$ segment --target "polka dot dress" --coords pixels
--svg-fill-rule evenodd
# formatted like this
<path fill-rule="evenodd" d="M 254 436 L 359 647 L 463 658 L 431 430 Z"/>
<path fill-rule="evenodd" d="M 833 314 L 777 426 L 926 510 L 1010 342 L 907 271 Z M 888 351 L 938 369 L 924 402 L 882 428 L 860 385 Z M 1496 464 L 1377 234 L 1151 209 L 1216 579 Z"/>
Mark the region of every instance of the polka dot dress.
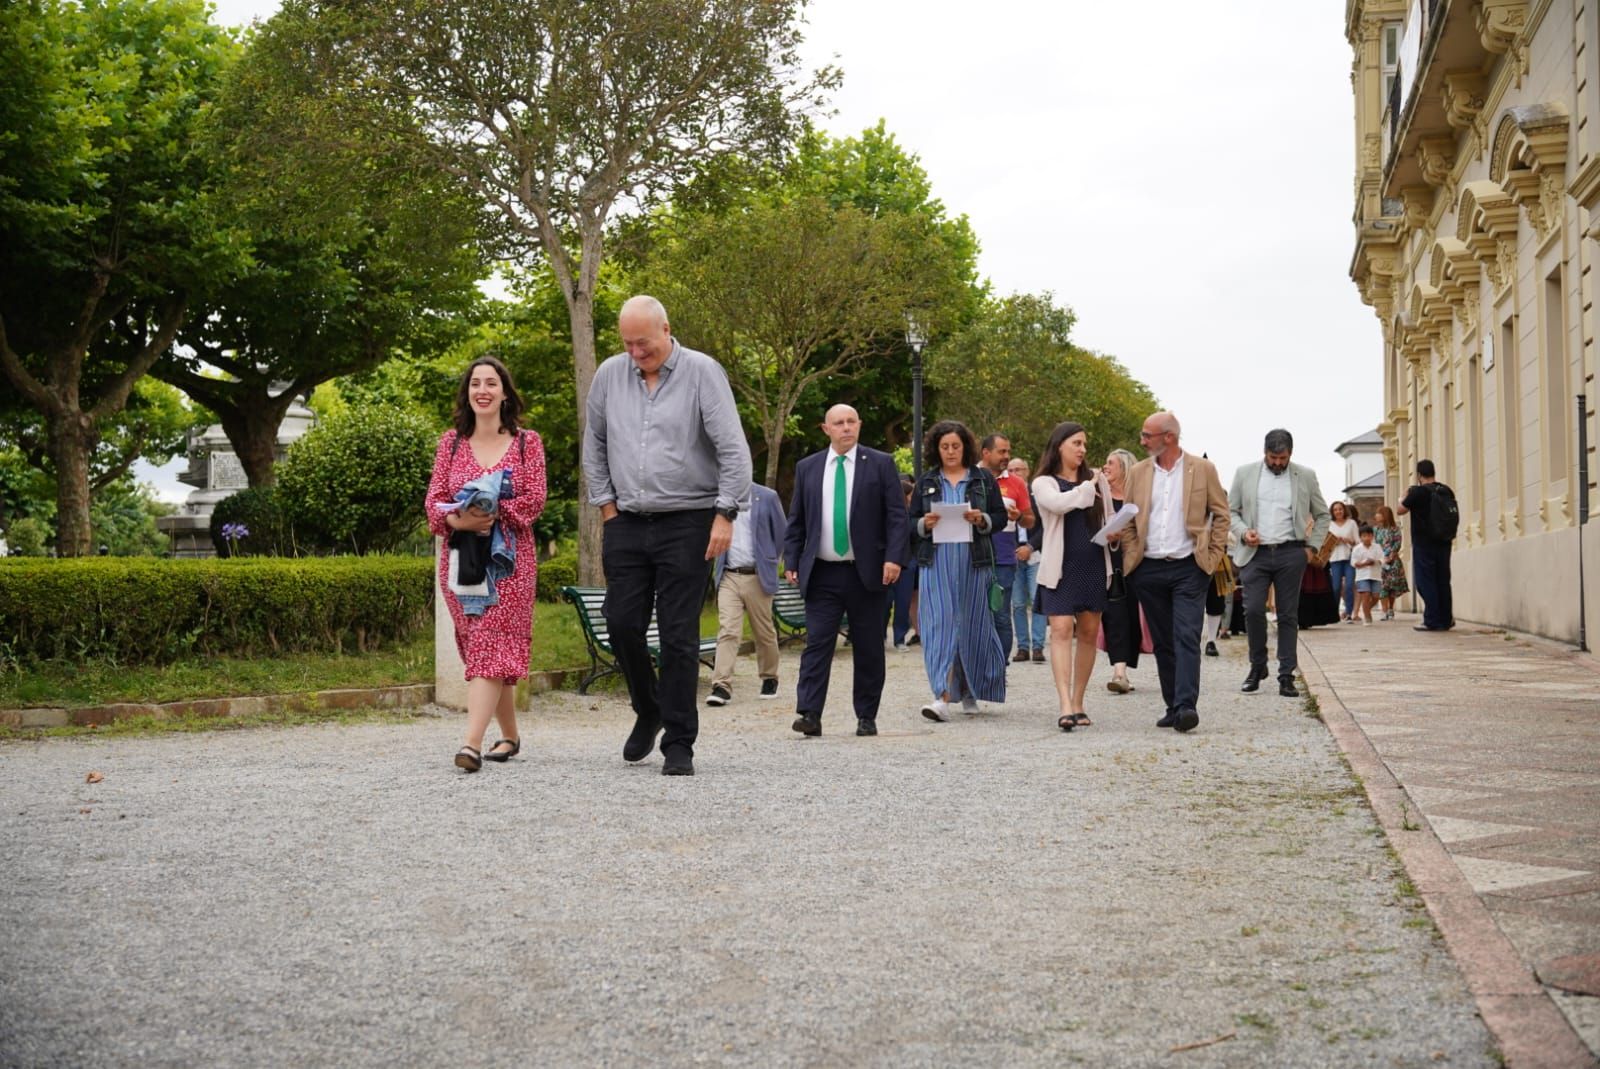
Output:
<path fill-rule="evenodd" d="M 447 539 L 452 532 L 433 504 L 452 501 L 462 486 L 491 472 L 504 469 L 511 473 L 515 495 L 501 501 L 501 520 L 516 537 L 516 562 L 512 574 L 496 583 L 498 602 L 481 616 L 467 616 L 449 585 L 449 553 L 440 553 L 438 580 L 454 624 L 455 639 L 468 679 L 487 678 L 512 682 L 527 676 L 537 572 L 537 547 L 531 535 L 532 524 L 542 511 L 546 495 L 545 456 L 539 436 L 530 430 L 522 432 L 523 444 L 512 441 L 502 458 L 487 469 L 479 465 L 468 440 L 462 439 L 451 454 L 458 433 L 452 430 L 443 435 L 437 451 L 427 502 L 431 530 Z"/>

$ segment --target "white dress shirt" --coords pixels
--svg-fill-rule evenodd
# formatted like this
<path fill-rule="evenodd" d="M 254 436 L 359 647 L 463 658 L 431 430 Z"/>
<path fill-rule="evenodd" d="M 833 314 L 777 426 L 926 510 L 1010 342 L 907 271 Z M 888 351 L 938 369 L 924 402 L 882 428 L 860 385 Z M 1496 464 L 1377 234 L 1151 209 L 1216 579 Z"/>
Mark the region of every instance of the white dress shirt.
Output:
<path fill-rule="evenodd" d="M 730 568 L 750 568 L 756 566 L 755 556 L 753 506 L 752 499 L 752 508 L 740 511 L 734 521 L 731 543 L 727 552 L 726 566 Z"/>
<path fill-rule="evenodd" d="M 1147 535 L 1146 556 L 1161 559 L 1180 559 L 1192 556 L 1195 550 L 1195 543 L 1187 528 L 1185 519 L 1184 482 L 1185 455 L 1181 454 L 1169 472 L 1158 462 L 1153 462 L 1153 479 Z"/>
<path fill-rule="evenodd" d="M 1287 467 L 1282 474 L 1274 474 L 1268 465 L 1263 461 L 1258 475 L 1257 490 L 1257 518 L 1256 529 L 1262 545 L 1277 545 L 1291 541 L 1303 541 L 1306 533 L 1294 531 L 1292 485 Z"/>
<path fill-rule="evenodd" d="M 856 559 L 855 548 L 853 541 L 846 555 L 841 556 L 834 550 L 834 504 L 835 482 L 839 469 L 838 458 L 842 455 L 830 448 L 826 456 L 822 481 L 819 559 L 827 561 L 852 561 Z M 846 481 L 846 509 L 848 530 L 848 517 L 853 506 L 853 489 L 858 449 L 852 448 L 844 457 L 843 473 Z"/>

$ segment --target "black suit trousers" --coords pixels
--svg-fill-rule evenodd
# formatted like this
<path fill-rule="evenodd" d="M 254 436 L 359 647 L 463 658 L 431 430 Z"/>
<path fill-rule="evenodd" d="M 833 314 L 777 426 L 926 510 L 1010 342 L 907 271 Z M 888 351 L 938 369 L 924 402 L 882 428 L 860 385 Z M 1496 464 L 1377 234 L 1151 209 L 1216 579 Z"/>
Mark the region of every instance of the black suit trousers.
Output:
<path fill-rule="evenodd" d="M 710 564 L 705 558 L 714 511 L 707 509 L 645 515 L 623 512 L 603 525 L 602 558 L 607 587 L 603 608 L 615 657 L 625 679 L 636 716 L 659 719 L 664 730 L 659 747 L 664 754 L 674 749 L 692 754 L 698 731 L 699 618 L 705 595 Z M 661 648 L 659 680 L 646 637 L 653 610 L 657 621 Z"/>
<path fill-rule="evenodd" d="M 813 565 L 805 593 L 807 635 L 799 672 L 796 706 L 799 713 L 820 717 L 824 709 L 841 620 L 847 614 L 852 623 L 851 646 L 853 653 L 853 699 L 855 715 L 862 720 L 876 720 L 885 678 L 884 624 L 888 602 L 888 589 L 869 590 L 860 579 L 854 562 L 831 562 L 818 559 Z"/>

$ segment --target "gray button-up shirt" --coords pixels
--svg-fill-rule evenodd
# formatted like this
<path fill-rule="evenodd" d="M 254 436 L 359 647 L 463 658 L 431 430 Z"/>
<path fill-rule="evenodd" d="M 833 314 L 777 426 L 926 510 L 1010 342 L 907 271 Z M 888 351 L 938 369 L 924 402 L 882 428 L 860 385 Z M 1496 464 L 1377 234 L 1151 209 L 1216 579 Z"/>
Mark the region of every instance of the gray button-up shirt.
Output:
<path fill-rule="evenodd" d="M 587 400 L 582 460 L 591 506 L 613 503 L 624 512 L 665 512 L 716 507 L 742 507 L 749 501 L 752 461 L 729 382 L 722 367 L 708 355 L 682 347 L 674 338 L 672 352 L 661 368 L 655 392 L 648 391 L 643 375 L 626 352 L 605 360 L 596 371 Z"/>

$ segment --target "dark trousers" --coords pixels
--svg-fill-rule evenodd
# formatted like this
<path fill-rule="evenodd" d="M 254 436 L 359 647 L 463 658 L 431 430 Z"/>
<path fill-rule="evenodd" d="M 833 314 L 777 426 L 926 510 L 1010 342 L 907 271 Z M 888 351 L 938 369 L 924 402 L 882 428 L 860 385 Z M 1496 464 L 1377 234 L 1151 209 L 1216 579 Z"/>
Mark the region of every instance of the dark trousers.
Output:
<path fill-rule="evenodd" d="M 1151 633 L 1163 698 L 1168 712 L 1197 710 L 1201 659 L 1199 636 L 1203 623 L 1206 591 L 1211 579 L 1190 556 L 1179 560 L 1145 559 L 1139 564 L 1134 588 Z"/>
<path fill-rule="evenodd" d="M 884 621 L 887 611 L 888 589 L 868 590 L 861 581 L 854 562 L 815 561 L 804 594 L 807 638 L 800 665 L 795 707 L 799 713 L 820 717 L 824 710 L 841 617 L 847 614 L 852 621 Z M 856 717 L 865 720 L 876 720 L 885 678 L 884 629 L 865 625 L 851 629 L 853 660 L 853 700 Z"/>
<path fill-rule="evenodd" d="M 1015 564 L 995 564 L 994 569 L 995 580 L 1006 592 L 1007 596 L 1001 609 L 993 612 L 996 630 L 1001 642 L 1003 658 L 1009 658 L 1012 652 L 1013 632 L 1012 608 L 1010 602 L 1010 594 L 1013 587 L 1016 569 Z M 987 596 L 987 584 L 984 588 L 984 596 Z"/>
<path fill-rule="evenodd" d="M 692 754 L 698 731 L 699 618 L 711 565 L 705 558 L 714 511 L 707 509 L 645 515 L 623 512 L 603 526 L 602 559 L 607 588 L 603 609 L 614 655 L 625 679 L 636 716 L 659 720 L 664 728 L 660 745 L 663 754 L 675 749 Z M 659 680 L 646 638 L 653 610 L 658 625 L 661 650 Z"/>
<path fill-rule="evenodd" d="M 1253 556 L 1240 570 L 1240 581 L 1244 591 L 1249 656 L 1252 672 L 1264 678 L 1268 671 L 1266 605 L 1268 587 L 1272 587 L 1277 618 L 1277 655 L 1280 679 L 1292 677 L 1297 666 L 1300 591 L 1307 565 L 1306 546 L 1304 542 L 1291 542 L 1270 546 L 1259 546 Z"/>
<path fill-rule="evenodd" d="M 1415 539 L 1412 546 L 1414 578 L 1417 592 L 1424 602 L 1423 625 L 1430 628 L 1444 629 L 1454 625 L 1451 579 L 1451 545 Z"/>
<path fill-rule="evenodd" d="M 900 576 L 890 589 L 890 594 L 888 611 L 892 617 L 893 641 L 897 647 L 905 644 L 908 633 L 914 624 L 914 620 L 911 614 L 911 602 L 916 589 L 917 569 L 913 564 L 903 568 Z"/>

